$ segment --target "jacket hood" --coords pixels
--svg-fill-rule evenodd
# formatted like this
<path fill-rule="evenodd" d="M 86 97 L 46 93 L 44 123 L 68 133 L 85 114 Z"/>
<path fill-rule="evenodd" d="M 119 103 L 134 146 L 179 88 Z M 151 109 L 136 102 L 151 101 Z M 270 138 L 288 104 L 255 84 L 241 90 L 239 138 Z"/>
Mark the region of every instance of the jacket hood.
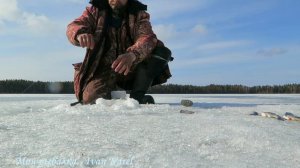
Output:
<path fill-rule="evenodd" d="M 147 5 L 144 4 L 137 0 L 128 0 L 128 12 L 134 14 L 138 13 L 140 11 L 146 11 L 147 9 Z M 96 7 L 100 10 L 110 9 L 108 8 L 110 8 L 108 2 L 108 0 L 90 0 L 90 2 L 89 3 Z"/>

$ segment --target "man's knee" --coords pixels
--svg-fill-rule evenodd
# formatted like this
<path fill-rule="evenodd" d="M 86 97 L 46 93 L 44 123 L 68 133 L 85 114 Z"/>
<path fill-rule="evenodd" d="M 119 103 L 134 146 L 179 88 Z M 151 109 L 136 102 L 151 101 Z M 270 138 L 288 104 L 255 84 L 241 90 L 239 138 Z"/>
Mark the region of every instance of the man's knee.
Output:
<path fill-rule="evenodd" d="M 109 90 L 94 90 L 92 91 L 84 91 L 83 94 L 83 104 L 93 104 L 95 103 L 97 99 L 101 98 L 106 99 L 111 99 L 110 93 L 112 92 Z"/>
<path fill-rule="evenodd" d="M 86 91 L 83 92 L 82 100 L 83 104 L 91 104 L 95 103 L 95 101 L 98 97 L 94 94 Z"/>
<path fill-rule="evenodd" d="M 95 103 L 98 98 L 111 99 L 111 94 L 112 88 L 107 85 L 108 84 L 104 82 L 106 81 L 98 80 L 91 80 L 86 87 L 83 92 L 82 98 L 83 104 L 91 104 Z"/>

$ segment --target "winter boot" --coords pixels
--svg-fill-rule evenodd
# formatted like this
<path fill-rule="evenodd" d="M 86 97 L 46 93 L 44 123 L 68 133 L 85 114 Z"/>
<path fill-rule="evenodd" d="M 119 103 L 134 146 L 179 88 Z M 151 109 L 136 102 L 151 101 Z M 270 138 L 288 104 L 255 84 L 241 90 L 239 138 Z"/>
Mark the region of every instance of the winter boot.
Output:
<path fill-rule="evenodd" d="M 153 104 L 155 103 L 153 98 L 149 95 L 144 96 L 151 85 L 153 80 L 153 77 L 148 76 L 147 73 L 147 69 L 145 63 L 140 63 L 140 65 L 138 65 L 136 73 L 135 80 L 133 84 L 133 88 L 130 93 L 130 98 L 132 98 L 136 100 L 141 104 Z"/>
<path fill-rule="evenodd" d="M 152 96 L 148 95 L 144 96 L 149 88 L 152 84 L 154 78 L 161 74 L 163 70 L 166 66 L 168 62 L 160 58 L 157 58 L 160 56 L 154 55 L 152 57 L 145 61 L 140 63 L 137 68 L 134 84 L 133 82 L 133 88 L 131 92 L 130 93 L 130 98 L 134 98 L 135 99 L 141 104 L 155 104 L 155 102 Z"/>

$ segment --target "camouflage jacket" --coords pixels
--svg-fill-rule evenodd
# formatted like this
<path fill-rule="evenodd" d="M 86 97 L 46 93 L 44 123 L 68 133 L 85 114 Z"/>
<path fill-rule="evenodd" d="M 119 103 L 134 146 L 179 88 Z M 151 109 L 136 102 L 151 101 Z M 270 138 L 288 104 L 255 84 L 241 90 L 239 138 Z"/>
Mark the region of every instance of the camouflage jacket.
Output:
<path fill-rule="evenodd" d="M 96 45 L 93 50 L 87 49 L 85 57 L 81 64 L 76 64 L 75 69 L 77 68 L 78 72 L 74 79 L 77 84 L 74 88 L 77 97 L 80 97 L 80 92 L 82 92 L 87 84 L 95 74 L 102 56 L 103 56 L 104 52 L 104 47 L 106 39 L 106 29 L 108 10 L 94 6 L 87 7 L 83 14 L 68 25 L 67 30 L 67 36 L 69 41 L 75 46 L 79 46 L 79 43 L 76 38 L 78 34 L 87 33 L 93 35 Z M 134 63 L 133 67 L 140 62 L 150 57 L 153 50 L 156 46 L 165 46 L 161 41 L 157 39 L 155 34 L 153 33 L 151 25 L 149 21 L 149 14 L 143 10 L 138 10 L 137 11 L 135 7 L 135 12 L 128 13 L 128 17 L 126 19 L 127 23 L 123 23 L 120 28 L 121 40 L 119 44 L 124 51 L 128 52 L 132 52 L 138 57 Z M 155 85 L 165 83 L 171 76 L 170 72 L 169 67 L 161 75 L 154 80 L 152 85 Z M 128 36 L 131 36 L 132 42 L 128 41 Z M 126 29 L 130 29 L 129 31 Z"/>

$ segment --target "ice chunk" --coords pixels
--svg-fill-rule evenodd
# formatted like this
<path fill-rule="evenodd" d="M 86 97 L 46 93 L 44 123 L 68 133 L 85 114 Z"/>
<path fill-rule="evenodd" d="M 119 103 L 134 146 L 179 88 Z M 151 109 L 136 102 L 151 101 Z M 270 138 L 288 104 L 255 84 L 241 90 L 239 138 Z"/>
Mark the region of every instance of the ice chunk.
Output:
<path fill-rule="evenodd" d="M 126 91 L 112 91 L 111 94 L 112 99 L 126 99 Z"/>
<path fill-rule="evenodd" d="M 123 110 L 136 109 L 140 107 L 139 103 L 134 99 L 126 97 L 128 98 L 124 99 L 116 99 L 108 100 L 101 98 L 97 99 L 96 101 L 96 105 L 105 108 L 110 108 L 110 109 L 115 111 L 119 110 Z"/>

